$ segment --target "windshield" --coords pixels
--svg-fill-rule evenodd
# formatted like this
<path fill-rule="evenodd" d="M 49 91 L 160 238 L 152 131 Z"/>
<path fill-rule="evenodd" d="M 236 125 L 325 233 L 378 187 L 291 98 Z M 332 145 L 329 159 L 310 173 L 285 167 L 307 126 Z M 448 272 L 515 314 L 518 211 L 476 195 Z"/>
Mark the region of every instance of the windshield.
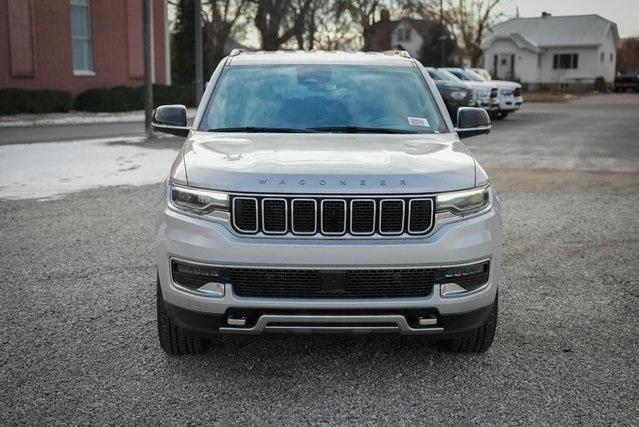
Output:
<path fill-rule="evenodd" d="M 445 80 L 459 81 L 463 80 L 457 77 L 457 76 L 446 70 L 438 69 L 437 72 L 441 74 L 445 77 Z"/>
<path fill-rule="evenodd" d="M 379 66 L 342 65 L 248 65 L 227 67 L 217 82 L 200 124 L 201 131 L 255 132 L 345 132 L 362 133 L 431 133 L 448 132 L 447 126 L 422 76 L 416 68 Z"/>
<path fill-rule="evenodd" d="M 470 70 L 465 70 L 464 73 L 472 80 L 481 82 L 485 82 L 487 80 L 486 79 L 482 77 L 482 76 L 475 72 Z"/>
<path fill-rule="evenodd" d="M 460 79 L 454 78 L 456 77 L 448 73 L 442 72 L 441 70 L 429 69 L 427 70 L 430 76 L 435 80 L 439 80 L 443 81 L 452 80 L 457 81 Z"/>

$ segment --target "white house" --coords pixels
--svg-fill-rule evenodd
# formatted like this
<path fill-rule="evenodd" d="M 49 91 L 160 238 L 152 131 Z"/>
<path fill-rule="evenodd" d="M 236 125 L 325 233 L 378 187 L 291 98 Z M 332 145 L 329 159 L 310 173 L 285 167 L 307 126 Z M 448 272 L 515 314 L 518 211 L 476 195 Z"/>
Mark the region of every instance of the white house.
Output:
<path fill-rule="evenodd" d="M 420 50 L 424 39 L 420 33 L 423 31 L 428 31 L 426 22 L 412 19 L 403 19 L 398 22 L 391 32 L 391 45 L 394 49 L 400 47 L 410 53 L 414 57 L 420 57 Z"/>
<path fill-rule="evenodd" d="M 613 82 L 615 74 L 616 52 L 620 42 L 616 24 L 598 15 L 552 16 L 544 12 L 541 17 L 527 18 L 514 18 L 492 27 L 490 33 L 483 41 L 481 45 L 485 67 L 498 79 L 515 80 L 534 85 L 545 84 L 564 86 L 584 84 L 591 85 L 597 77 L 603 77 L 606 82 Z"/>

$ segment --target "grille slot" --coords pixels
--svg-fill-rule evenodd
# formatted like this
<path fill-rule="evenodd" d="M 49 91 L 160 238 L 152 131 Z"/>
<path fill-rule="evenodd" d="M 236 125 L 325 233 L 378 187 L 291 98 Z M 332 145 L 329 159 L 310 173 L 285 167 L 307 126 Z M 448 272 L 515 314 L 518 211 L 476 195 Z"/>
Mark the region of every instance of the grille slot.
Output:
<path fill-rule="evenodd" d="M 401 234 L 404 227 L 404 200 L 386 199 L 381 201 L 380 202 L 380 212 L 379 229 L 381 234 Z"/>
<path fill-rule="evenodd" d="M 224 271 L 225 275 L 233 285 L 233 290 L 237 295 L 247 297 L 313 298 L 373 298 L 396 297 L 428 297 L 432 292 L 434 281 L 434 269 L 373 270 L 346 270 L 342 272 L 344 279 L 340 286 L 323 287 L 322 275 L 327 273 L 320 270 L 267 269 L 229 268 Z"/>
<path fill-rule="evenodd" d="M 262 223 L 263 231 L 268 234 L 284 234 L 287 230 L 287 203 L 286 199 L 265 198 L 266 199 L 262 199 Z"/>
<path fill-rule="evenodd" d="M 292 232 L 298 234 L 315 234 L 317 230 L 317 202 L 313 199 L 294 199 L 292 202 Z"/>
<path fill-rule="evenodd" d="M 355 235 L 366 235 L 374 233 L 375 229 L 375 200 L 365 199 L 367 200 L 351 200 L 351 217 L 350 221 L 351 233 Z"/>
<path fill-rule="evenodd" d="M 337 199 L 326 199 L 321 201 L 321 229 L 323 234 L 332 235 L 340 235 L 346 233 L 346 201 Z"/>
<path fill-rule="evenodd" d="M 385 236 L 410 235 L 422 235 L 431 231 L 434 225 L 434 197 L 407 196 L 403 197 L 350 196 L 344 198 L 313 196 L 298 197 L 290 196 L 259 196 L 251 197 L 238 195 L 232 196 L 231 213 L 233 229 L 242 234 L 263 233 L 269 235 L 300 235 L 311 236 L 320 234 L 327 236 L 342 236 L 346 234 L 353 236 L 365 236 L 380 235 Z"/>
<path fill-rule="evenodd" d="M 433 204 L 432 199 L 412 199 L 409 203 L 409 212 L 408 216 L 409 220 L 408 229 L 409 233 L 417 234 L 426 232 L 431 229 Z"/>
<path fill-rule="evenodd" d="M 239 197 L 233 198 L 233 225 L 240 231 L 246 233 L 256 233 L 258 230 L 258 206 L 257 199 L 253 198 Z"/>

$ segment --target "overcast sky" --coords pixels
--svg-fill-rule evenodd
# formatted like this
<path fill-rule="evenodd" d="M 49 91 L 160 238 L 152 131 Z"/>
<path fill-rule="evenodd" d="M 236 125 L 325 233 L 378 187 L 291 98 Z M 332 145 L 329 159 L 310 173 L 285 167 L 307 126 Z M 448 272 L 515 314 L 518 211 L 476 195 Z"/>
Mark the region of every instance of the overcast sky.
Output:
<path fill-rule="evenodd" d="M 515 16 L 518 7 L 520 17 L 529 17 L 541 15 L 542 10 L 557 15 L 590 14 L 595 13 L 616 23 L 621 37 L 639 36 L 639 0 L 502 0 L 502 4 L 501 8 L 502 12 L 508 16 Z"/>

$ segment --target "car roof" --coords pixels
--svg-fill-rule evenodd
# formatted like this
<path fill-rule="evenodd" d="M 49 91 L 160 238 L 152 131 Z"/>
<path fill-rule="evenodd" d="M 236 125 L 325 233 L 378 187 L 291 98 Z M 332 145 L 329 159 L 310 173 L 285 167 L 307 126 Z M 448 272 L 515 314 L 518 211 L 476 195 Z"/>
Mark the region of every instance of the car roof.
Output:
<path fill-rule="evenodd" d="M 314 51 L 310 52 L 302 51 L 277 51 L 273 52 L 260 51 L 256 52 L 232 52 L 226 65 L 234 66 L 237 65 L 272 65 L 295 64 L 320 64 L 353 65 L 393 66 L 398 67 L 416 67 L 415 62 L 408 54 L 402 51 L 380 52 L 354 52 L 332 51 Z"/>

